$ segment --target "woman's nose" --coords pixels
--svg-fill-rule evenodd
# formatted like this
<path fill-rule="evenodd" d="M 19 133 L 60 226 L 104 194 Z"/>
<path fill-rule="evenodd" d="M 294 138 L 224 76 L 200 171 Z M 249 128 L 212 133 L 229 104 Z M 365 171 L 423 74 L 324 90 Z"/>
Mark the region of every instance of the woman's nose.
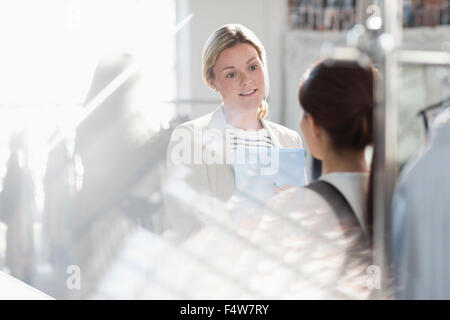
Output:
<path fill-rule="evenodd" d="M 251 79 L 247 74 L 243 73 L 241 75 L 240 82 L 241 86 L 245 86 L 249 84 L 251 81 Z"/>

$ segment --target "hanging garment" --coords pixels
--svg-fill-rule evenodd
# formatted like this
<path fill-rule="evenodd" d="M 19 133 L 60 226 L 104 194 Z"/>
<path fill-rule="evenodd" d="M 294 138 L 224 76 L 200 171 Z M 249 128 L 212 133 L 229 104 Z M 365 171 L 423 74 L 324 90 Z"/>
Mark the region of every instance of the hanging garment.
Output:
<path fill-rule="evenodd" d="M 393 237 L 392 254 L 396 285 L 396 296 L 400 299 L 450 299 L 450 252 L 448 248 L 450 241 L 450 234 L 448 230 L 450 223 L 450 199 L 449 195 L 450 185 L 450 113 L 447 109 L 433 123 L 429 142 L 421 154 L 407 164 L 399 180 L 395 193 L 393 203 L 392 226 Z"/>

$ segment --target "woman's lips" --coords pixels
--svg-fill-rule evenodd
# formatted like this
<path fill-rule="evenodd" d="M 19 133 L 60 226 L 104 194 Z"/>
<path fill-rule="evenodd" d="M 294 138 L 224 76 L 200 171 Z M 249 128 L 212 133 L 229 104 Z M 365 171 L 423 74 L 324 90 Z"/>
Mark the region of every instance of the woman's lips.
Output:
<path fill-rule="evenodd" d="M 247 92 L 241 93 L 238 95 L 245 97 L 247 97 L 253 95 L 257 90 L 258 89 L 254 89 L 252 90 Z"/>

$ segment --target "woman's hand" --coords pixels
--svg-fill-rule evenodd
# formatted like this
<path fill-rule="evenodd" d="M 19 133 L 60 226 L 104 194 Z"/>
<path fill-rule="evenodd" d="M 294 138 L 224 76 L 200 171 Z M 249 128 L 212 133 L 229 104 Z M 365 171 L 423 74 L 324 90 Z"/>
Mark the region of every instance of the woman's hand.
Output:
<path fill-rule="evenodd" d="M 287 184 L 282 187 L 278 186 L 275 182 L 274 184 L 275 188 L 274 189 L 275 193 L 278 194 L 289 189 L 293 188 L 295 187 L 289 184 Z"/>

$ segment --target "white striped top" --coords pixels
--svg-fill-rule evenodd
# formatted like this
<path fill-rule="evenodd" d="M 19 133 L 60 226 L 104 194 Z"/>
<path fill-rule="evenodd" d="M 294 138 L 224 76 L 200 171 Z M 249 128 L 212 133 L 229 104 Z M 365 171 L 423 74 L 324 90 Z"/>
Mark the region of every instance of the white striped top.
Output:
<path fill-rule="evenodd" d="M 230 150 L 235 150 L 239 148 L 270 148 L 274 147 L 272 140 L 270 136 L 265 128 L 256 131 L 250 130 L 244 130 L 232 127 L 228 125 L 226 130 L 227 140 Z"/>

